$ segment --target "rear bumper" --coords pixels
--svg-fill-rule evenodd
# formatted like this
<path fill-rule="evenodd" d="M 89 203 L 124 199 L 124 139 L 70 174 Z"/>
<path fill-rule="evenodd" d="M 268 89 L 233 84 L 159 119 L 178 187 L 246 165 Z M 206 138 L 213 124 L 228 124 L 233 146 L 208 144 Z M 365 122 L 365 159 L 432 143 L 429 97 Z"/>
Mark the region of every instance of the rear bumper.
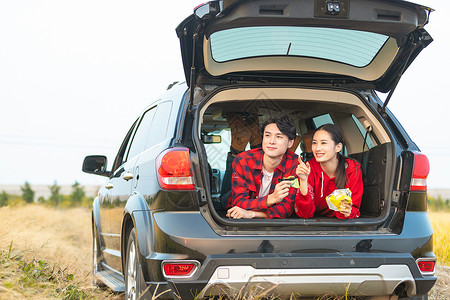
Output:
<path fill-rule="evenodd" d="M 239 293 L 251 293 L 255 296 L 270 288 L 270 293 L 283 298 L 293 295 L 299 296 L 336 295 L 363 296 L 380 296 L 393 295 L 398 287 L 402 285 L 408 295 L 426 294 L 437 279 L 433 276 L 423 276 L 418 269 L 413 258 L 406 254 L 321 253 L 317 254 L 247 254 L 243 255 L 229 254 L 209 257 L 191 278 L 168 279 L 169 285 L 182 298 L 195 296 L 226 295 L 235 296 Z"/>

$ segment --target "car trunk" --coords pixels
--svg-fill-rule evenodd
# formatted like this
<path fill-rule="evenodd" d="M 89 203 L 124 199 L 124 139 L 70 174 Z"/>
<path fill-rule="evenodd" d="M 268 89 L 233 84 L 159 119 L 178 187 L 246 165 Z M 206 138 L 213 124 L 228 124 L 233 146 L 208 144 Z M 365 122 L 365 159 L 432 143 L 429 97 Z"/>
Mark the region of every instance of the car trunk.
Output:
<path fill-rule="evenodd" d="M 405 1 L 362 0 L 358 1 L 287 0 L 282 3 L 267 0 L 211 1 L 195 9 L 193 14 L 180 23 L 176 30 L 180 43 L 186 80 L 190 88 L 188 111 L 198 114 L 193 129 L 199 157 L 198 172 L 202 173 L 197 186 L 201 186 L 202 196 L 209 204 L 200 210 L 212 226 L 221 232 L 235 232 L 239 234 L 264 230 L 288 234 L 292 231 L 310 232 L 367 231 L 392 233 L 400 231 L 407 200 L 408 190 L 399 188 L 401 182 L 411 182 L 411 176 L 404 170 L 410 170 L 413 163 L 402 155 L 408 146 L 399 147 L 397 140 L 402 138 L 396 133 L 386 117 L 386 107 L 401 76 L 415 58 L 433 39 L 424 29 L 432 9 Z M 277 220 L 231 220 L 225 217 L 226 191 L 231 189 L 229 180 L 232 159 L 229 155 L 232 139 L 228 117 L 231 112 L 243 120 L 240 129 L 246 128 L 250 121 L 257 119 L 258 127 L 266 120 L 281 113 L 288 114 L 296 123 L 300 143 L 294 151 L 306 159 L 313 155 L 308 151 L 307 134 L 324 123 L 334 123 L 343 130 L 347 147 L 344 154 L 359 161 L 363 168 L 364 192 L 361 207 L 361 218 L 346 220 L 327 218 L 301 219 L 295 216 Z M 389 93 L 384 103 L 374 99 L 372 94 L 374 90 Z M 253 146 L 250 140 L 246 149 Z"/>
<path fill-rule="evenodd" d="M 415 58 L 433 40 L 424 29 L 432 9 L 423 6 L 400 0 L 386 1 L 370 0 L 352 1 L 325 1 L 319 0 L 285 1 L 281 3 L 265 0 L 252 1 L 239 0 L 237 1 L 211 1 L 197 8 L 193 14 L 180 23 L 176 30 L 179 38 L 187 83 L 192 87 L 197 83 L 206 84 L 218 79 L 253 80 L 257 78 L 271 81 L 291 79 L 301 82 L 318 80 L 324 82 L 335 80 L 364 84 L 379 91 L 387 92 L 394 89 L 401 75 Z M 330 9 L 329 2 L 333 2 L 334 8 Z"/>
<path fill-rule="evenodd" d="M 367 100 L 368 94 L 359 93 L 354 90 L 341 87 L 318 87 L 294 85 L 266 85 L 257 83 L 231 86 L 202 91 L 208 95 L 202 97 L 197 93 L 199 101 L 195 103 L 200 122 L 194 125 L 199 157 L 200 168 L 206 183 L 203 187 L 209 204 L 202 211 L 212 226 L 220 231 L 239 229 L 239 235 L 262 230 L 288 234 L 296 232 L 312 233 L 325 230 L 332 232 L 345 230 L 351 232 L 368 231 L 388 233 L 392 231 L 390 222 L 400 211 L 392 209 L 392 194 L 397 188 L 394 183 L 399 159 L 394 140 L 384 121 Z M 360 162 L 363 170 L 364 192 L 360 210 L 362 215 L 359 219 L 341 220 L 333 218 L 315 217 L 311 219 L 301 219 L 294 213 L 287 219 L 262 219 L 238 220 L 226 218 L 223 197 L 228 197 L 223 188 L 226 179 L 227 159 L 230 151 L 231 139 L 230 126 L 226 119 L 232 113 L 238 113 L 244 120 L 257 115 L 259 125 L 271 117 L 282 114 L 288 114 L 296 123 L 299 142 L 293 151 L 307 161 L 313 155 L 309 152 L 308 136 L 315 128 L 325 123 L 334 123 L 341 128 L 345 136 L 346 147 L 344 154 Z M 246 149 L 251 148 L 248 142 Z"/>

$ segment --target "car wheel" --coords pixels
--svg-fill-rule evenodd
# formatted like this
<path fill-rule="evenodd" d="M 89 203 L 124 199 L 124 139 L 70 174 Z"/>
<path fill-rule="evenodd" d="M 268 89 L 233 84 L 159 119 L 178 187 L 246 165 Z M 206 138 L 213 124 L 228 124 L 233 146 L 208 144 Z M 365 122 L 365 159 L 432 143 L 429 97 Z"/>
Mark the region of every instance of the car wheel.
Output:
<path fill-rule="evenodd" d="M 142 273 L 139 268 L 139 258 L 136 240 L 136 235 L 134 229 L 132 229 L 129 235 L 127 248 L 125 276 L 125 299 L 135 300 L 139 299 L 142 292 L 141 285 L 142 277 Z"/>

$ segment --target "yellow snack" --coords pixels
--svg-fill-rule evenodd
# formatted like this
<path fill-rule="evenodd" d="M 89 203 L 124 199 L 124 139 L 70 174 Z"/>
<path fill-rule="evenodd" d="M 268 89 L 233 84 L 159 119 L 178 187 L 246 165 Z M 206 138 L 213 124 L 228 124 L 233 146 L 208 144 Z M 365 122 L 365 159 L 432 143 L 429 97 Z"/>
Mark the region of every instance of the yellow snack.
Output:
<path fill-rule="evenodd" d="M 295 188 L 299 188 L 299 185 L 298 178 L 297 178 L 294 176 L 290 176 L 288 177 L 283 178 L 279 181 L 291 181 L 290 186 Z"/>
<path fill-rule="evenodd" d="M 347 188 L 345 189 L 337 189 L 332 193 L 326 197 L 327 204 L 330 209 L 336 211 L 340 211 L 341 205 L 343 202 L 347 202 L 352 205 L 351 191 Z"/>

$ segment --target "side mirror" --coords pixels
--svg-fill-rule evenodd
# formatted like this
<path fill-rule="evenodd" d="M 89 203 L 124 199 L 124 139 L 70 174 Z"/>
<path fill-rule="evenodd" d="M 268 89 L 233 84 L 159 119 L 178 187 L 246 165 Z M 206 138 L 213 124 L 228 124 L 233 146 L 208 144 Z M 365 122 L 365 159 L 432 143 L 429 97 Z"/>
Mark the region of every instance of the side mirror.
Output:
<path fill-rule="evenodd" d="M 219 135 L 203 135 L 202 138 L 202 142 L 205 144 L 221 143 L 221 136 Z"/>
<path fill-rule="evenodd" d="M 86 156 L 83 162 L 82 169 L 82 171 L 86 173 L 100 175 L 105 176 L 109 176 L 109 172 L 106 171 L 107 165 L 107 160 L 106 156 L 100 155 L 92 155 L 90 156 Z"/>

